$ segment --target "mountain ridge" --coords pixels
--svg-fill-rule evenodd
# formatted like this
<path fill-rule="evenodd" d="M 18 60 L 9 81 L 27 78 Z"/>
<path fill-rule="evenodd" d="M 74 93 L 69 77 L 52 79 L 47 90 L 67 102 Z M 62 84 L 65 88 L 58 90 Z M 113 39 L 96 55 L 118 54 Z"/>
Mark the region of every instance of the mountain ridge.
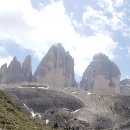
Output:
<path fill-rule="evenodd" d="M 32 83 L 34 82 L 46 84 L 64 88 L 69 87 L 74 87 L 72 86 L 78 87 L 78 85 L 75 79 L 74 64 L 74 60 L 73 58 L 68 51 L 65 51 L 64 47 L 60 44 L 56 44 L 51 47 L 41 61 L 37 67 L 33 75 L 32 72 L 32 65 L 31 56 L 29 55 L 25 57 L 25 59 L 22 64 L 18 61 L 16 57 L 15 56 L 8 67 L 7 68 L 7 64 L 2 65 L 0 69 L 0 83 L 3 84 L 23 83 L 25 82 Z M 87 72 L 84 71 L 84 73 L 88 73 L 88 76 L 83 76 L 86 74 L 83 74 L 82 79 L 80 82 L 79 87 L 84 88 L 88 91 L 92 91 L 83 87 L 83 84 L 88 84 L 88 88 L 92 89 L 91 85 L 93 86 L 92 84 L 103 84 L 102 86 L 109 88 L 110 88 L 111 85 L 111 89 L 107 89 L 101 88 L 97 85 L 97 87 L 93 87 L 99 89 L 97 90 L 95 89 L 96 92 L 99 91 L 98 93 L 101 94 L 112 94 L 117 93 L 115 94 L 120 94 L 120 78 L 121 74 L 119 69 L 116 64 L 109 59 L 105 54 L 100 53 L 93 56 L 93 60 L 86 69 Z M 94 81 L 92 82 L 91 83 L 93 76 L 95 72 L 97 76 L 94 76 Z M 100 89 L 105 89 L 103 90 L 105 91 L 100 93 Z M 86 83 L 87 79 L 90 81 Z M 86 79 L 84 78 L 87 77 Z M 115 89 L 116 86 L 116 91 Z"/>

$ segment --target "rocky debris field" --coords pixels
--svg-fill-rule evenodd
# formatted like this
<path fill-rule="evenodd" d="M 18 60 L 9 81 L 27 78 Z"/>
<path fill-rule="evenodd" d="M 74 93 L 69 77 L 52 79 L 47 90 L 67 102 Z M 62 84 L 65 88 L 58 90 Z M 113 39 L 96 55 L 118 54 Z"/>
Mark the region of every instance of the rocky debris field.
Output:
<path fill-rule="evenodd" d="M 106 95 L 98 95 L 94 93 L 91 93 L 82 89 L 73 87 L 69 88 L 62 88 L 54 86 L 48 86 L 37 84 L 25 85 L 27 84 L 19 85 L 13 85 L 11 89 L 9 85 L 4 90 L 4 91 L 7 95 L 11 97 L 13 101 L 22 107 L 30 116 L 37 115 L 36 118 L 40 114 L 39 118 L 41 117 L 43 121 L 49 120 L 48 126 L 49 125 L 53 127 L 58 123 L 58 126 L 63 128 L 64 127 L 69 126 L 73 126 L 71 127 L 77 126 L 81 129 L 86 130 L 106 129 L 107 130 L 108 128 L 112 130 L 113 129 L 125 130 L 125 128 L 130 129 L 130 96 L 112 95 L 114 96 Z M 67 122 L 71 122 L 72 123 L 67 123 Z M 74 124 L 76 123 L 77 125 Z"/>

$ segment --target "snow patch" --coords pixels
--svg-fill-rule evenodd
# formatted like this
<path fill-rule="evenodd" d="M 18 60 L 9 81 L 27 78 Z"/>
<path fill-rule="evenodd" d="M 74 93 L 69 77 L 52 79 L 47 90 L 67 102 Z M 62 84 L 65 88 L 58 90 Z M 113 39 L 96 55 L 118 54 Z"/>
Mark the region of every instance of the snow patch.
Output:
<path fill-rule="evenodd" d="M 29 110 L 28 106 L 24 103 L 23 102 L 24 107 L 28 109 Z"/>
<path fill-rule="evenodd" d="M 63 110 L 68 111 L 70 110 L 66 108 L 62 108 Z"/>
<path fill-rule="evenodd" d="M 37 115 L 32 111 L 31 110 L 31 114 L 33 118 Z"/>
<path fill-rule="evenodd" d="M 40 89 L 49 89 L 49 87 L 37 87 Z"/>
<path fill-rule="evenodd" d="M 76 113 L 80 111 L 80 109 L 78 109 L 72 112 L 70 113 Z"/>
<path fill-rule="evenodd" d="M 27 88 L 25 87 L 17 87 L 20 88 Z"/>
<path fill-rule="evenodd" d="M 35 113 L 32 111 L 31 112 L 32 116 L 34 119 L 37 115 L 41 120 L 41 114 L 39 113 Z"/>
<path fill-rule="evenodd" d="M 89 95 L 91 95 L 91 93 L 89 92 L 86 93 Z"/>
<path fill-rule="evenodd" d="M 46 122 L 46 126 L 49 122 L 49 120 L 47 118 L 45 124 Z"/>

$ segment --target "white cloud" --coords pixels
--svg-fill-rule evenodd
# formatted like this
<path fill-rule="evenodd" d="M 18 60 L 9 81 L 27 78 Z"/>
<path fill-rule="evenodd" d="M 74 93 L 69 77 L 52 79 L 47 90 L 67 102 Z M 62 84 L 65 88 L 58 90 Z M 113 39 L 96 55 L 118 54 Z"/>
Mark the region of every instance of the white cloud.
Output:
<path fill-rule="evenodd" d="M 6 62 L 8 66 L 11 61 L 13 57 L 9 56 L 7 57 L 0 57 L 0 68 L 1 66 L 1 65 L 5 64 Z"/>
<path fill-rule="evenodd" d="M 99 32 L 94 33 L 94 35 L 90 36 L 83 36 L 79 33 L 75 31 L 75 29 L 73 25 L 74 24 L 71 18 L 67 15 L 66 10 L 64 6 L 62 1 L 54 2 L 52 0 L 52 3 L 46 6 L 42 9 L 38 11 L 33 8 L 32 9 L 31 1 L 29 0 L 4 0 L 0 0 L 0 37 L 3 38 L 11 38 L 15 40 L 16 40 L 17 44 L 24 48 L 31 49 L 35 54 L 38 58 L 42 58 L 43 56 L 51 45 L 58 42 L 62 43 L 66 50 L 69 50 L 71 55 L 74 57 L 75 63 L 75 69 L 77 74 L 82 75 L 83 72 L 90 61 L 92 57 L 95 53 L 102 52 L 113 58 L 114 56 L 112 52 L 116 48 L 117 44 L 113 40 L 107 33 Z M 102 15 L 102 19 L 105 19 L 105 16 L 103 16 L 102 12 L 92 12 L 95 10 L 91 10 L 90 16 L 91 15 L 96 15 L 93 13 L 96 13 L 100 15 Z"/>
<path fill-rule="evenodd" d="M 104 30 L 108 33 L 107 31 L 111 31 L 109 30 L 115 31 L 119 31 L 123 32 L 125 31 L 124 28 L 126 25 L 123 20 L 124 16 L 124 10 L 126 9 L 121 6 L 125 3 L 124 2 L 123 0 L 99 0 L 101 1 L 97 1 L 97 5 L 100 7 L 95 8 L 89 5 L 89 6 L 87 5 L 82 17 L 83 19 L 83 21 L 84 25 L 88 26 L 93 30 L 99 32 L 104 32 Z M 122 10 L 119 10 L 119 7 L 122 7 Z"/>
<path fill-rule="evenodd" d="M 128 47 L 127 48 L 128 52 L 128 56 L 130 56 L 130 46 Z"/>
<path fill-rule="evenodd" d="M 130 76 L 125 74 L 122 74 L 121 79 L 122 80 L 126 79 L 130 79 Z"/>
<path fill-rule="evenodd" d="M 6 49 L 2 46 L 0 44 L 0 53 L 5 53 L 6 51 Z"/>

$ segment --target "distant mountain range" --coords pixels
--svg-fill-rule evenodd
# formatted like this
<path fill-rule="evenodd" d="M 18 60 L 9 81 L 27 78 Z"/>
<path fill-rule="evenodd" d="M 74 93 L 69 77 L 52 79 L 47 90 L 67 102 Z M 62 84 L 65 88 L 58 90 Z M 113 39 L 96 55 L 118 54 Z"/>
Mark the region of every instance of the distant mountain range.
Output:
<path fill-rule="evenodd" d="M 33 130 L 33 128 L 37 128 L 37 130 L 48 129 L 47 125 L 53 128 L 61 128 L 65 130 L 75 130 L 79 129 L 84 130 L 99 130 L 103 129 L 107 130 L 111 129 L 118 130 L 123 130 L 130 129 L 130 95 L 130 79 L 125 79 L 120 81 L 121 74 L 119 69 L 115 63 L 110 60 L 107 56 L 101 53 L 95 55 L 92 61 L 89 65 L 85 70 L 83 74 L 82 78 L 79 84 L 75 81 L 74 66 L 74 60 L 68 51 L 67 53 L 61 44 L 57 44 L 52 46 L 48 51 L 39 64 L 34 74 L 32 74 L 32 63 L 30 55 L 26 57 L 22 64 L 14 57 L 9 66 L 7 68 L 7 64 L 2 65 L 0 69 L 0 88 L 3 92 L 0 91 L 0 128 L 14 130 L 24 130 Z M 15 103 L 13 105 L 12 101 Z"/>
<path fill-rule="evenodd" d="M 58 45 L 53 45 L 48 51 L 39 64 L 34 74 L 32 76 L 32 64 L 31 57 L 30 55 L 26 57 L 22 64 L 18 61 L 16 57 L 15 56 L 7 68 L 7 66 L 6 62 L 5 64 L 1 66 L 0 71 L 0 83 L 3 84 L 13 84 L 18 83 L 33 82 L 42 83 L 59 87 L 63 88 L 68 87 L 77 87 L 79 86 L 84 89 L 90 92 L 96 93 L 99 94 L 129 94 L 130 92 L 128 83 L 130 82 L 126 83 L 126 82 L 120 85 L 120 78 L 121 74 L 119 69 L 116 64 L 109 60 L 109 58 L 105 55 L 101 53 L 94 56 L 93 60 L 83 73 L 82 80 L 81 80 L 79 85 L 77 83 L 75 79 L 74 68 L 74 60 L 68 51 L 67 53 L 61 44 L 56 44 Z M 126 86 L 124 87 L 121 86 Z"/>

